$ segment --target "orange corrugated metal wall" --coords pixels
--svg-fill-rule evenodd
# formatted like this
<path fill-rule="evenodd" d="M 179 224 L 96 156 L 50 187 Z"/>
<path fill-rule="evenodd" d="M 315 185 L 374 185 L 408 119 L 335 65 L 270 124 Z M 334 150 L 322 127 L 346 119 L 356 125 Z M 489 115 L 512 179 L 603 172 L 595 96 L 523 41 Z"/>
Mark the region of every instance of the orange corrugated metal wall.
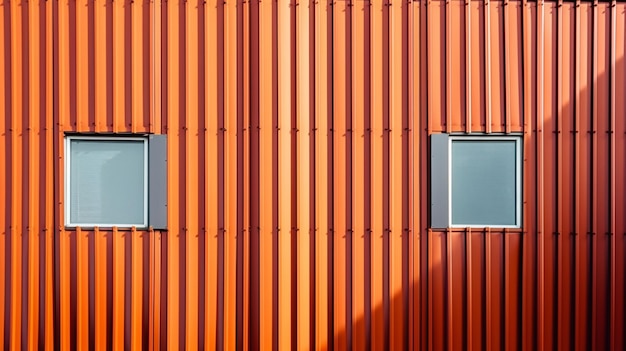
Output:
<path fill-rule="evenodd" d="M 0 4 L 0 114 L 0 290 L 0 347 L 7 349 L 338 349 L 626 349 L 625 175 L 626 121 L 626 4 L 622 2 L 435 1 L 221 1 L 3 0 Z M 63 137 L 65 133 L 168 133 L 168 231 L 68 229 L 63 228 Z M 429 228 L 429 134 L 443 132 L 524 133 L 524 224 L 522 230 L 477 229 L 437 231 Z"/>

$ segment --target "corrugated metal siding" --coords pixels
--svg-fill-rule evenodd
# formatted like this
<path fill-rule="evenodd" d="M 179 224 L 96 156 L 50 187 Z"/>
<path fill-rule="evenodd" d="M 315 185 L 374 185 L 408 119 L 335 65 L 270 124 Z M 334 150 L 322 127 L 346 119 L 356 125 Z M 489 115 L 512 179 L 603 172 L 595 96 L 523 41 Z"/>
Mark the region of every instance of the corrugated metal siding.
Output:
<path fill-rule="evenodd" d="M 0 124 L 0 283 L 0 344 L 4 349 L 181 348 L 422 349 L 622 349 L 626 348 L 625 190 L 626 4 L 622 2 L 431 1 L 397 2 L 387 0 L 323 2 L 271 1 L 3 1 L 1 5 L 0 106 L 5 121 Z M 63 134 L 69 132 L 168 133 L 169 231 L 87 230 L 66 231 L 63 227 Z M 524 134 L 524 226 L 522 230 L 477 229 L 436 231 L 429 228 L 429 134 L 443 132 L 515 132 Z"/>
<path fill-rule="evenodd" d="M 18 349 L 45 343 L 51 345 L 53 338 L 53 257 L 54 219 L 53 213 L 54 185 L 52 173 L 53 156 L 52 108 L 52 63 L 44 59 L 52 56 L 50 31 L 46 31 L 46 24 L 50 24 L 51 14 L 48 8 L 36 2 L 26 3 L 2 1 L 1 5 L 0 66 L 0 109 L 2 116 L 0 127 L 0 248 L 0 347 L 7 349 Z"/>

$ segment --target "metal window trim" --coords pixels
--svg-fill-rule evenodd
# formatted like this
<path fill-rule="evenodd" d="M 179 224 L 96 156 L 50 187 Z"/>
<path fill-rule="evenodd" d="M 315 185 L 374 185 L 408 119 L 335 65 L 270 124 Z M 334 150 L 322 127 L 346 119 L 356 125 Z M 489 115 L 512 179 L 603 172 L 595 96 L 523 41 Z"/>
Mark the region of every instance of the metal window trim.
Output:
<path fill-rule="evenodd" d="M 88 228 L 101 227 L 105 228 L 109 227 L 129 228 L 134 227 L 143 229 L 148 227 L 148 190 L 149 192 L 148 183 L 149 179 L 148 168 L 148 138 L 145 136 L 125 135 L 115 136 L 106 135 L 102 136 L 86 135 L 66 135 L 64 143 L 64 155 L 65 159 L 64 166 L 65 177 L 64 196 L 64 205 L 65 213 L 64 224 L 66 228 Z M 108 141 L 135 140 L 143 142 L 144 180 L 144 194 L 143 223 L 136 223 L 132 224 L 124 223 L 72 223 L 70 214 L 71 206 L 70 186 L 71 184 L 71 153 L 70 146 L 72 140 L 87 140 Z"/>
<path fill-rule="evenodd" d="M 149 183 L 148 222 L 151 227 L 158 230 L 167 230 L 168 221 L 167 194 L 167 135 L 161 134 L 157 135 L 152 134 L 148 136 L 149 151 L 148 155 L 149 159 Z"/>
<path fill-rule="evenodd" d="M 430 206 L 430 224 L 432 228 L 447 228 L 449 224 L 449 188 L 447 179 L 449 172 L 449 161 L 448 163 L 449 154 L 448 150 L 449 146 L 449 134 L 443 133 L 437 133 L 430 136 L 431 147 L 430 152 L 430 197 L 431 201 Z"/>

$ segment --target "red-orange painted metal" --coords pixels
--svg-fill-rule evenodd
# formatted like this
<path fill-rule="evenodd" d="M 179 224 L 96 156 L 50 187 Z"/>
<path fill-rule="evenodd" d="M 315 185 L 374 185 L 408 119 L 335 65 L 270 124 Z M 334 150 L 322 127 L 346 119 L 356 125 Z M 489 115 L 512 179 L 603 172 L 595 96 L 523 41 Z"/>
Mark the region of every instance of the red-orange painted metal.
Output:
<path fill-rule="evenodd" d="M 0 348 L 7 349 L 421 349 L 626 349 L 626 185 L 626 154 L 626 3 L 621 1 L 465 0 L 273 1 L 4 0 L 0 2 L 0 114 Z M 64 134 L 77 133 L 152 133 L 168 135 L 168 230 L 64 228 Z M 429 227 L 429 135 L 439 133 L 519 133 L 524 137 L 522 229 L 483 228 L 436 230 Z"/>

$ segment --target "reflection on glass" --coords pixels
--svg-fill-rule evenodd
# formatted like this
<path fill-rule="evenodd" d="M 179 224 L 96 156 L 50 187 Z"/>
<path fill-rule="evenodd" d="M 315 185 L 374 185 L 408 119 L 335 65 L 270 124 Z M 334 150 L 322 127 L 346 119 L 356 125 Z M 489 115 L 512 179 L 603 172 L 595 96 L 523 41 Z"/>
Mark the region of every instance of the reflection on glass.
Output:
<path fill-rule="evenodd" d="M 452 210 L 451 217 L 453 225 L 487 225 L 491 226 L 504 225 L 516 225 L 516 140 L 453 140 L 451 154 L 451 196 Z"/>

